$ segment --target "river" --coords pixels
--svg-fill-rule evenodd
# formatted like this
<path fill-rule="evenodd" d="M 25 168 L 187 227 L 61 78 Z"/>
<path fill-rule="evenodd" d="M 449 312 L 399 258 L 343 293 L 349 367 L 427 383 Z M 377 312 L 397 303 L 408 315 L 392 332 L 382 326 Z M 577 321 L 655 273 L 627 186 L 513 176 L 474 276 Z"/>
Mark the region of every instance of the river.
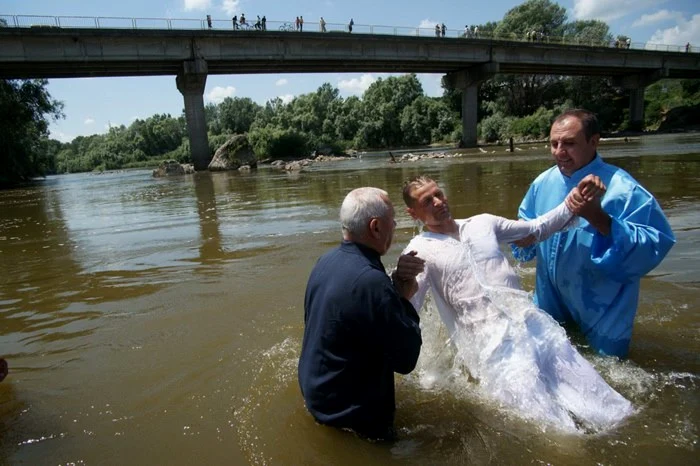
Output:
<path fill-rule="evenodd" d="M 408 376 L 397 376 L 397 428 L 401 439 L 392 445 L 374 444 L 314 423 L 304 407 L 297 383 L 296 368 L 303 330 L 303 295 L 308 274 L 318 257 L 341 240 L 336 213 L 347 191 L 367 184 L 385 188 L 396 202 L 398 223 L 393 247 L 383 260 L 389 268 L 417 229 L 400 204 L 402 181 L 416 174 L 427 173 L 446 189 L 454 216 L 461 218 L 485 211 L 513 218 L 531 180 L 552 163 L 544 142 L 510 154 L 497 147 L 455 158 L 391 164 L 385 156 L 319 163 L 302 173 L 283 173 L 265 167 L 250 173 L 206 173 L 154 180 L 148 171 L 56 176 L 30 187 L 0 192 L 0 355 L 8 360 L 11 373 L 0 385 L 0 464 L 268 464 L 272 465 L 499 464 L 696 464 L 700 418 L 700 210 L 700 134 L 643 137 L 629 142 L 603 142 L 600 153 L 609 161 L 626 169 L 659 199 L 677 236 L 677 243 L 660 266 L 643 280 L 629 361 L 598 357 L 576 339 L 581 351 L 616 389 L 634 402 L 637 413 L 616 430 L 595 434 L 567 435 L 530 423 L 474 395 L 465 377 L 457 383 L 425 386 L 420 375 L 444 348 L 433 311 L 424 313 L 425 343 L 418 369 Z M 526 290 L 534 288 L 534 264 L 517 267 Z"/>

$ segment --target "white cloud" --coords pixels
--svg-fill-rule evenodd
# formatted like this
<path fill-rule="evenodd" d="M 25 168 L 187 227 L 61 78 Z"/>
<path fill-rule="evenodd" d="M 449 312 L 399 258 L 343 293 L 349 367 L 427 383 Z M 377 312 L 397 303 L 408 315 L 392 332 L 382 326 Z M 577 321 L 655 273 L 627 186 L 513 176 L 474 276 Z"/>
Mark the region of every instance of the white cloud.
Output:
<path fill-rule="evenodd" d="M 359 78 L 355 78 L 348 80 L 339 80 L 338 85 L 339 90 L 344 91 L 349 94 L 360 95 L 366 91 L 372 83 L 376 81 L 376 78 L 371 74 L 364 74 Z"/>
<path fill-rule="evenodd" d="M 423 19 L 418 26 L 419 29 L 434 29 L 436 24 L 439 22 L 428 19 Z"/>
<path fill-rule="evenodd" d="M 282 95 L 278 96 L 282 101 L 284 104 L 288 104 L 293 100 L 294 96 L 295 95 L 289 94 L 285 94 L 287 95 Z"/>
<path fill-rule="evenodd" d="M 240 0 L 223 0 L 221 7 L 224 12 L 230 16 L 240 13 Z"/>
<path fill-rule="evenodd" d="M 277 80 L 275 84 L 277 86 L 283 86 L 287 84 L 288 83 L 287 79 L 282 78 L 282 79 Z"/>
<path fill-rule="evenodd" d="M 573 10 L 575 19 L 579 20 L 584 19 L 597 19 L 605 22 L 625 16 L 639 10 L 653 7 L 666 2 L 666 0 L 574 0 Z"/>
<path fill-rule="evenodd" d="M 700 14 L 695 14 L 689 21 L 684 18 L 679 19 L 676 26 L 662 30 L 657 30 L 652 36 L 647 44 L 647 48 L 651 48 L 649 44 L 660 44 L 684 46 L 686 43 L 690 43 L 693 47 L 700 47 Z"/>
<path fill-rule="evenodd" d="M 60 131 L 52 131 L 54 130 L 50 131 L 50 135 L 52 138 L 64 143 L 71 142 L 74 138 L 74 137 L 68 134 L 64 133 Z"/>
<path fill-rule="evenodd" d="M 232 86 L 228 86 L 224 87 L 217 86 L 212 89 L 209 93 L 205 95 L 205 101 L 212 102 L 217 104 L 222 102 L 225 98 L 233 96 L 236 92 L 236 88 Z"/>
<path fill-rule="evenodd" d="M 84 122 L 85 125 L 91 125 L 95 123 L 95 120 L 92 118 L 87 118 Z"/>
<path fill-rule="evenodd" d="M 211 0 L 184 0 L 184 8 L 186 11 L 199 10 L 204 10 L 211 7 Z"/>
<path fill-rule="evenodd" d="M 674 11 L 664 9 L 652 14 L 644 14 L 631 25 L 634 27 L 641 27 L 656 23 L 672 20 L 678 21 L 683 19 L 682 13 Z"/>

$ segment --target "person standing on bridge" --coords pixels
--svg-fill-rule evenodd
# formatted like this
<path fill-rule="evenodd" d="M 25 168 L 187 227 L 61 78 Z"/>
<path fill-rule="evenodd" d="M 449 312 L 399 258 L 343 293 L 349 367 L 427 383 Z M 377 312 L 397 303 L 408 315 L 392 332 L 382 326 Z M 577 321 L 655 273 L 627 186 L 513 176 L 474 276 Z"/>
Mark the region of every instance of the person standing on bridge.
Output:
<path fill-rule="evenodd" d="M 321 32 L 327 32 L 326 29 L 326 23 L 323 17 L 321 17 L 319 23 Z"/>
<path fill-rule="evenodd" d="M 206 15 L 206 19 L 209 30 L 210 29 L 212 28 L 212 22 L 211 15 Z"/>
<path fill-rule="evenodd" d="M 348 32 L 351 33 L 352 33 L 354 22 L 352 18 L 351 18 L 349 23 L 348 26 Z"/>
<path fill-rule="evenodd" d="M 577 228 L 555 234 L 545 241 L 535 245 L 528 241 L 517 242 L 513 249 L 513 256 L 523 263 L 537 257 L 535 292 L 535 303 L 558 321 L 575 323 L 593 348 L 602 354 L 627 357 L 639 295 L 641 278 L 657 266 L 675 243 L 675 238 L 667 219 L 655 198 L 630 175 L 620 168 L 605 163 L 597 152 L 600 131 L 597 118 L 591 111 L 575 109 L 560 114 L 552 125 L 550 133 L 550 149 L 556 165 L 542 173 L 534 180 L 519 208 L 519 218 L 532 220 L 552 209 L 564 199 L 572 188 L 588 175 L 597 175 L 608 188 L 604 198 L 586 199 L 575 196 L 572 212 L 582 218 Z"/>
<path fill-rule="evenodd" d="M 443 22 L 441 25 L 441 33 L 442 37 L 445 37 L 446 33 L 446 26 Z"/>
<path fill-rule="evenodd" d="M 233 31 L 239 29 L 238 23 L 238 19 L 237 15 L 234 15 L 232 18 Z"/>
<path fill-rule="evenodd" d="M 300 27 L 300 23 L 299 16 L 297 16 L 295 20 L 295 30 L 298 31 L 299 31 Z"/>
<path fill-rule="evenodd" d="M 436 24 L 435 27 L 435 35 L 436 37 L 440 37 L 440 28 L 439 24 Z"/>
<path fill-rule="evenodd" d="M 266 17 L 264 14 L 261 20 L 262 30 L 265 31 L 266 31 Z"/>
<path fill-rule="evenodd" d="M 299 22 L 300 32 L 303 32 L 303 25 L 304 23 L 303 16 L 300 16 L 299 18 Z"/>
<path fill-rule="evenodd" d="M 246 25 L 246 22 L 245 15 L 242 13 L 240 17 L 240 21 L 239 22 L 240 26 L 242 26 Z"/>

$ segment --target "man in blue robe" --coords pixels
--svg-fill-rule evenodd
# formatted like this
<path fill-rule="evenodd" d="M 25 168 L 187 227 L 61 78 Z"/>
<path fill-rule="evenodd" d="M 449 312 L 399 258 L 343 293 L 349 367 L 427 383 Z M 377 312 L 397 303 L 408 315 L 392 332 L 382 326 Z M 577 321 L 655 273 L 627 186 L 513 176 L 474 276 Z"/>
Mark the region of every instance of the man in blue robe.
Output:
<path fill-rule="evenodd" d="M 539 175 L 531 185 L 519 208 L 519 218 L 533 219 L 557 206 L 586 175 L 598 176 L 608 188 L 604 198 L 586 199 L 577 195 L 575 205 L 568 205 L 581 218 L 579 227 L 558 233 L 536 245 L 518 243 L 512 249 L 517 260 L 526 261 L 537 257 L 535 296 L 536 304 L 561 322 L 575 322 L 594 349 L 606 355 L 627 357 L 638 301 L 641 278 L 661 262 L 675 242 L 675 237 L 661 208 L 653 196 L 624 170 L 604 162 L 597 152 L 600 132 L 596 116 L 589 111 L 577 109 L 564 112 L 553 123 L 550 134 L 550 148 L 556 165 Z"/>

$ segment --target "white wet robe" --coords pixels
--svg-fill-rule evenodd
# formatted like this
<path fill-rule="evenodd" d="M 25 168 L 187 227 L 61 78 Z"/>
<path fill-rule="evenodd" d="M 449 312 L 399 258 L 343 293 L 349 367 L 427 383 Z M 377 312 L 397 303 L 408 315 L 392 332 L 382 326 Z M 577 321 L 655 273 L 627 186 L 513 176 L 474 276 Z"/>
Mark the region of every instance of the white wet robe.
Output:
<path fill-rule="evenodd" d="M 587 430 L 601 430 L 612 426 L 634 411 L 631 403 L 607 384 L 588 361 L 582 357 L 569 341 L 564 329 L 550 316 L 535 306 L 527 293 L 520 289 L 518 276 L 499 248 L 499 243 L 511 242 L 534 234 L 540 242 L 576 219 L 563 203 L 546 214 L 531 221 L 513 221 L 487 213 L 456 221 L 459 227 L 459 240 L 447 235 L 424 232 L 412 239 L 403 252 L 416 251 L 418 256 L 425 260 L 425 270 L 417 278 L 419 289 L 411 300 L 416 309 L 420 310 L 429 289 L 441 317 L 464 365 L 484 393 L 517 412 L 520 416 L 554 425 L 563 430 L 576 430 L 582 426 Z"/>

